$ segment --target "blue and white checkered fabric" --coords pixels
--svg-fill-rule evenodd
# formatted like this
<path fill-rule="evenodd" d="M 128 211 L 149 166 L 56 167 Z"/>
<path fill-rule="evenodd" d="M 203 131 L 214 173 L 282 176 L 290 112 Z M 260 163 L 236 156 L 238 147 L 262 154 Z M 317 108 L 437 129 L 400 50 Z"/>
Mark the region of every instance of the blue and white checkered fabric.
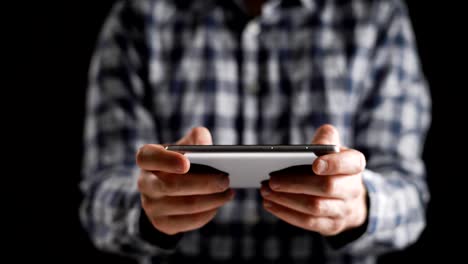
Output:
<path fill-rule="evenodd" d="M 135 256 L 143 263 L 158 262 L 168 255 L 177 260 L 203 262 L 348 263 L 373 263 L 377 254 L 405 247 L 416 240 L 425 226 L 425 209 L 429 199 L 421 153 L 430 118 L 430 100 L 425 80 L 422 74 L 412 29 L 406 7 L 400 0 L 286 1 L 271 0 L 264 5 L 262 15 L 249 20 L 233 0 L 214 1 L 129 0 L 117 2 L 105 24 L 92 63 L 87 104 L 82 188 L 85 199 L 81 208 L 81 219 L 96 246 L 105 250 Z M 235 199 L 220 209 L 215 219 L 200 230 L 186 233 L 175 251 L 167 251 L 156 247 L 141 238 L 138 225 L 140 202 L 136 184 L 138 172 L 135 162 L 135 152 L 145 143 L 173 143 L 195 126 L 205 126 L 212 132 L 214 144 L 309 144 L 316 129 L 326 122 L 338 127 L 343 144 L 363 152 L 367 159 L 367 168 L 363 175 L 369 196 L 370 205 L 368 228 L 361 237 L 338 250 L 333 249 L 320 235 L 291 226 L 262 210 L 258 190 L 239 190 Z"/>

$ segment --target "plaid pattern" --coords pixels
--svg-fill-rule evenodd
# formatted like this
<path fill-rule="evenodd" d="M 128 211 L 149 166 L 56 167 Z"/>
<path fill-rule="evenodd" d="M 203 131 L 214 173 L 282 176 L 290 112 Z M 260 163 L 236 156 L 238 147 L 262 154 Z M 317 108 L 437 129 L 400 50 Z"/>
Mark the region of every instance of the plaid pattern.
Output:
<path fill-rule="evenodd" d="M 405 5 L 400 0 L 300 1 L 270 1 L 264 5 L 262 16 L 249 21 L 233 1 L 210 1 L 134 0 L 118 2 L 104 26 L 91 67 L 84 141 L 85 154 L 81 187 L 85 195 L 80 213 L 82 222 L 97 247 L 116 253 L 135 256 L 143 263 L 176 260 L 251 262 L 338 263 L 373 263 L 379 253 L 402 248 L 414 242 L 425 225 L 425 208 L 429 198 L 421 155 L 424 138 L 430 122 L 430 101 L 425 80 L 420 68 L 414 37 Z M 136 151 L 144 143 L 173 143 L 195 126 L 205 125 L 212 133 L 215 144 L 290 144 L 309 143 L 317 127 L 325 123 L 331 123 L 339 129 L 343 145 L 358 149 L 367 156 L 367 169 L 363 174 L 370 201 L 369 222 L 366 232 L 358 239 L 336 250 L 320 235 L 294 227 L 277 219 L 262 209 L 258 190 L 238 190 L 236 199 L 222 207 L 214 220 L 199 230 L 186 233 L 174 251 L 160 249 L 141 238 L 138 224 L 140 205 L 136 182 L 138 171 L 134 159 Z"/>

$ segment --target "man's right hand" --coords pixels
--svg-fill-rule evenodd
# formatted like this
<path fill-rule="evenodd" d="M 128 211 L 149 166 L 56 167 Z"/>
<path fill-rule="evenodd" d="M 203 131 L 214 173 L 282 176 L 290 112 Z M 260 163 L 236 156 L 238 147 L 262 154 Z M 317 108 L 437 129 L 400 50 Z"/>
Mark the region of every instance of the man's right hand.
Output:
<path fill-rule="evenodd" d="M 234 193 L 229 187 L 229 179 L 226 174 L 218 173 L 211 174 L 189 173 L 190 162 L 184 155 L 173 151 L 169 151 L 160 145 L 149 144 L 141 147 L 137 154 L 136 161 L 141 170 L 138 180 L 138 188 L 141 194 L 141 203 L 146 214 L 155 228 L 164 233 L 171 235 L 200 228 L 213 219 L 218 209 L 234 197 Z M 211 133 L 205 128 L 199 127 L 193 129 L 176 144 L 185 145 L 208 145 L 212 144 Z"/>

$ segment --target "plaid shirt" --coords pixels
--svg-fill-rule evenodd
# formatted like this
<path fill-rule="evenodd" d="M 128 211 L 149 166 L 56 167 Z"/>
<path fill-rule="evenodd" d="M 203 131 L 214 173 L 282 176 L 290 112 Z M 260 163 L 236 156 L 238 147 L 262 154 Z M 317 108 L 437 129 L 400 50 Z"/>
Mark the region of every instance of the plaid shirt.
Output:
<path fill-rule="evenodd" d="M 91 67 L 86 116 L 82 189 L 84 196 L 80 217 L 95 244 L 100 249 L 133 256 L 146 263 L 166 260 L 254 262 L 337 263 L 372 263 L 380 253 L 403 248 L 415 242 L 425 226 L 425 210 L 429 197 L 421 154 L 425 137 L 430 121 L 430 101 L 425 80 L 420 67 L 414 38 L 406 7 L 400 0 L 300 1 L 285 1 L 273 0 L 266 3 L 260 16 L 250 19 L 234 1 L 213 1 L 134 0 L 117 2 L 104 26 Z M 137 186 L 138 169 L 135 163 L 135 152 L 145 143 L 173 143 L 195 126 L 206 126 L 212 133 L 214 144 L 296 144 L 309 143 L 316 129 L 326 122 L 339 128 L 342 144 L 363 152 L 367 160 L 367 167 L 363 174 L 369 201 L 368 222 L 362 235 L 336 248 L 320 235 L 287 224 L 263 210 L 258 189 L 238 190 L 236 198 L 221 208 L 214 220 L 199 230 L 185 233 L 175 249 L 163 249 L 142 236 L 140 220 L 141 208 Z"/>

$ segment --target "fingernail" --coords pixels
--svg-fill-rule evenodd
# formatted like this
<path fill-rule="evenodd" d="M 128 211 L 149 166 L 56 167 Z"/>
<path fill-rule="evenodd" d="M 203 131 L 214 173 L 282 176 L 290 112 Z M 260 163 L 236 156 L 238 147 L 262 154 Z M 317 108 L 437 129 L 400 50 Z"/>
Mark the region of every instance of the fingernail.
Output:
<path fill-rule="evenodd" d="M 274 181 L 270 181 L 269 185 L 271 189 L 276 190 L 280 188 L 280 184 L 278 182 Z"/>
<path fill-rule="evenodd" d="M 269 196 L 271 193 L 269 189 L 265 187 L 264 186 L 261 190 L 262 195 L 265 196 Z"/>
<path fill-rule="evenodd" d="M 317 164 L 316 169 L 317 169 L 317 173 L 322 174 L 320 173 L 325 173 L 327 171 L 328 167 L 328 162 L 322 159 L 320 159 Z"/>
<path fill-rule="evenodd" d="M 229 199 L 233 199 L 235 195 L 235 191 L 231 189 L 230 190 Z"/>
<path fill-rule="evenodd" d="M 229 185 L 229 181 L 228 177 L 223 177 L 219 180 L 218 184 L 218 187 L 222 190 L 226 189 Z"/>
<path fill-rule="evenodd" d="M 141 155 L 149 155 L 150 153 L 149 148 L 145 145 L 139 148 L 139 153 L 140 151 Z"/>
<path fill-rule="evenodd" d="M 179 166 L 175 166 L 177 167 L 175 168 L 178 173 L 184 173 L 185 171 L 184 167 L 180 165 L 177 165 Z"/>
<path fill-rule="evenodd" d="M 176 171 L 179 173 L 186 173 L 186 165 L 184 161 L 180 162 L 178 162 L 175 166 Z"/>
<path fill-rule="evenodd" d="M 268 201 L 264 201 L 264 207 L 267 208 L 271 208 L 272 207 L 272 203 Z"/>

